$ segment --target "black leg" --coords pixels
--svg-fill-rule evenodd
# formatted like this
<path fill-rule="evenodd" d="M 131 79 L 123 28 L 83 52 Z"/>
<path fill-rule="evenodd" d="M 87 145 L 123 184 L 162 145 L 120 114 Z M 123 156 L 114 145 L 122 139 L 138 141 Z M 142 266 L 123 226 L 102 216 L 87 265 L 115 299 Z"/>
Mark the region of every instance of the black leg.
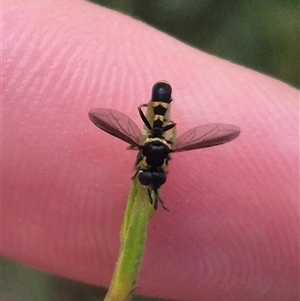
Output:
<path fill-rule="evenodd" d="M 133 180 L 137 175 L 139 171 L 139 169 L 137 169 L 134 174 L 131 178 Z"/>
<path fill-rule="evenodd" d="M 155 201 L 154 208 L 157 209 L 158 205 L 158 200 L 163 208 L 164 209 L 167 211 L 169 211 L 169 210 L 164 204 L 164 203 L 160 197 L 159 198 L 158 191 L 155 189 L 154 188 L 155 198 L 156 196 Z"/>
<path fill-rule="evenodd" d="M 150 200 L 150 204 L 153 204 L 153 200 L 151 195 L 151 191 L 148 189 L 147 189 Z M 153 206 L 155 207 L 155 205 Z M 156 209 L 157 208 L 155 208 L 155 209 Z"/>
<path fill-rule="evenodd" d="M 138 164 L 142 161 L 143 157 L 142 155 L 142 151 L 139 151 L 137 155 L 137 156 L 136 160 L 134 164 L 134 168 L 137 168 Z"/>
<path fill-rule="evenodd" d="M 158 207 L 158 202 L 160 203 L 164 210 L 169 211 L 169 210 L 164 204 L 164 203 L 160 197 L 159 198 L 158 191 L 155 189 L 153 190 L 155 195 L 154 207 L 155 211 Z M 151 190 L 147 189 L 150 201 L 151 206 L 153 203 L 153 199 L 151 194 Z"/>
<path fill-rule="evenodd" d="M 176 126 L 176 122 L 175 124 L 172 120 L 172 123 L 166 125 L 162 127 L 162 128 L 164 132 L 169 130 Z"/>
<path fill-rule="evenodd" d="M 138 109 L 140 116 L 147 128 L 151 131 L 152 129 L 152 127 L 144 114 L 141 108 L 141 106 L 139 106 Z"/>

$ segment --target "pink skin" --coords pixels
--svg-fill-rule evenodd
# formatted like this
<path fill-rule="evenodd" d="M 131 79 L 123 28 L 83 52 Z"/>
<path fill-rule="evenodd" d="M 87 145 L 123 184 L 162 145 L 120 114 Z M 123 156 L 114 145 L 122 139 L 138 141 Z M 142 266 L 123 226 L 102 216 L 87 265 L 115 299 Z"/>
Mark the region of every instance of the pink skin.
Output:
<path fill-rule="evenodd" d="M 170 82 L 173 88 L 172 119 L 178 122 L 178 134 L 197 125 L 212 122 L 232 123 L 241 127 L 241 135 L 234 141 L 221 146 L 173 155 L 167 182 L 164 186 L 162 197 L 170 213 L 159 207 L 150 225 L 146 252 L 139 279 L 139 294 L 177 300 L 233 300 L 256 301 L 260 300 L 285 301 L 296 300 L 298 292 L 298 118 L 298 91 L 279 81 L 193 49 L 158 31 L 128 17 L 86 2 L 62 0 L 52 1 L 21 0 L 3 2 L 3 122 L 2 251 L 4 256 L 62 276 L 101 286 L 109 286 L 119 248 L 119 232 L 133 173 L 132 168 L 136 153 L 126 150 L 126 144 L 96 128 L 87 117 L 87 112 L 94 107 L 107 107 L 122 111 L 143 127 L 135 107 L 149 100 L 152 85 L 158 80 L 164 79 Z"/>

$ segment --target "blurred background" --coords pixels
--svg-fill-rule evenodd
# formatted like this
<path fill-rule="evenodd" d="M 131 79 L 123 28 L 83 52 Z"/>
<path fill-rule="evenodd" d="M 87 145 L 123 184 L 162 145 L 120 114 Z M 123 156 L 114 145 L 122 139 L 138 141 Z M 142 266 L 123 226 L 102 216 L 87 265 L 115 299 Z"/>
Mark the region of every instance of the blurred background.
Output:
<path fill-rule="evenodd" d="M 162 0 L 143 1 L 139 0 L 95 0 L 94 2 L 132 16 L 143 21 L 156 28 L 190 45 L 209 53 L 266 74 L 299 88 L 299 2 L 295 0 Z M 105 290 L 53 276 L 2 258 L 1 265 L 1 301 L 83 301 L 93 301 L 104 300 Z M 135 301 L 160 300 L 134 297 Z"/>
<path fill-rule="evenodd" d="M 123 1 L 119 0 L 94 0 L 94 2 L 132 16 L 190 45 L 209 53 L 269 75 L 299 88 L 299 58 L 300 54 L 299 43 L 299 1 L 295 0 L 174 0 L 154 0 L 150 1 L 130 0 Z"/>

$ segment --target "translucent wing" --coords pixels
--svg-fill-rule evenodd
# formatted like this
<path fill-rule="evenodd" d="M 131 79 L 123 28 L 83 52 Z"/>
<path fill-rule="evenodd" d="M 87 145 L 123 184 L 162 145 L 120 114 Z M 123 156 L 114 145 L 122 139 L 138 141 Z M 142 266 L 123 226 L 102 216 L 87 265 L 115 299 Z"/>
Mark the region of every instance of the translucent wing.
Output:
<path fill-rule="evenodd" d="M 220 124 L 216 123 L 214 124 L 207 124 L 196 127 L 189 130 L 183 134 L 178 137 L 173 147 L 172 146 L 172 151 L 177 152 L 192 150 L 196 149 L 209 147 L 225 143 L 230 141 L 236 138 L 240 134 L 240 129 L 236 126 L 228 124 Z"/>
<path fill-rule="evenodd" d="M 141 145 L 141 132 L 137 125 L 126 115 L 118 111 L 110 109 L 102 108 L 96 108 L 89 111 L 89 117 L 92 122 L 98 127 L 104 131 L 128 143 L 133 146 L 137 147 Z"/>

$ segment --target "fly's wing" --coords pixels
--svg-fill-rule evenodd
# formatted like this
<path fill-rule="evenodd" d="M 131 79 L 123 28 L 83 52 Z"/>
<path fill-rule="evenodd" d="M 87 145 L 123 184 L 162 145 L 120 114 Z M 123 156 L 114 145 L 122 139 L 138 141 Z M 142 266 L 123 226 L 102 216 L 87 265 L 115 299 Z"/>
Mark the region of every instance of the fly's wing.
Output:
<path fill-rule="evenodd" d="M 192 150 L 196 149 L 209 147 L 225 143 L 230 141 L 236 138 L 240 133 L 240 129 L 236 126 L 228 124 L 222 124 L 217 123 L 213 124 L 207 124 L 196 127 L 189 130 L 177 138 L 173 147 L 172 148 L 172 152 L 178 152 Z"/>
<path fill-rule="evenodd" d="M 130 144 L 131 146 L 138 147 L 141 145 L 141 132 L 137 125 L 126 115 L 118 111 L 110 109 L 102 108 L 94 108 L 89 111 L 89 117 L 92 122 L 98 127 L 104 131 Z"/>

